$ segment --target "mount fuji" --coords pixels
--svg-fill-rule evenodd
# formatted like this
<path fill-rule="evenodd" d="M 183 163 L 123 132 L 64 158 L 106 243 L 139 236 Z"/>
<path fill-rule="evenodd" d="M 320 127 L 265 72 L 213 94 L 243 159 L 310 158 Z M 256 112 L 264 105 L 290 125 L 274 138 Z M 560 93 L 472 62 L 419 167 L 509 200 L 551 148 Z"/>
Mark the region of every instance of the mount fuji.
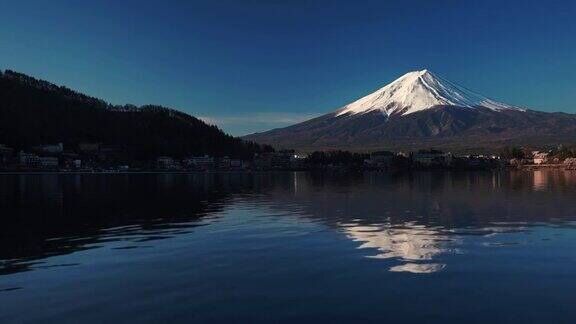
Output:
<path fill-rule="evenodd" d="M 249 135 L 243 138 L 260 143 L 270 144 L 278 148 L 292 148 L 304 151 L 334 149 L 361 150 L 394 149 L 412 149 L 430 147 L 445 148 L 459 150 L 486 149 L 511 145 L 521 145 L 542 146 L 572 143 L 576 142 L 576 115 L 561 113 L 546 113 L 498 102 L 447 80 L 427 70 L 421 70 L 407 73 L 384 87 L 335 111 L 301 123 L 287 127 Z"/>

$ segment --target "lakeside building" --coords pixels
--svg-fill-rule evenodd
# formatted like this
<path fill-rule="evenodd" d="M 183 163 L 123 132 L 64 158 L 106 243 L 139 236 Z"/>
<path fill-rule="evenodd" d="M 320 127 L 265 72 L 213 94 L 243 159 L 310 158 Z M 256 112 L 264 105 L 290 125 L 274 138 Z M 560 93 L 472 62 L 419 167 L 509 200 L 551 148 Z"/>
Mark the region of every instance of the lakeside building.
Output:
<path fill-rule="evenodd" d="M 278 170 L 297 169 L 302 167 L 303 165 L 304 158 L 296 154 L 292 151 L 281 151 L 279 152 L 275 152 L 256 154 L 254 157 L 254 167 L 258 170 L 267 170 L 274 169 Z"/>
<path fill-rule="evenodd" d="M 216 167 L 216 160 L 215 158 L 208 155 L 206 155 L 202 156 L 190 157 L 183 160 L 184 165 L 188 168 L 192 168 L 202 170 L 214 170 Z M 228 162 L 224 162 L 229 164 L 229 159 Z"/>
<path fill-rule="evenodd" d="M 82 161 L 78 159 L 74 159 L 76 160 L 72 160 L 71 165 L 72 167 L 76 169 L 80 169 L 82 166 Z"/>
<path fill-rule="evenodd" d="M 378 151 L 380 152 L 375 152 L 371 154 L 370 153 L 370 158 L 365 161 L 366 164 L 371 167 L 378 168 L 387 168 L 391 166 L 394 162 L 397 157 L 397 156 L 394 152 L 386 151 Z"/>
<path fill-rule="evenodd" d="M 71 152 L 64 152 L 61 156 L 62 164 L 65 169 L 71 169 L 76 170 L 81 168 L 82 164 L 82 159 L 81 159 L 79 154 Z"/>
<path fill-rule="evenodd" d="M 497 155 L 455 155 L 432 149 L 408 153 L 385 151 L 378 151 L 370 154 L 341 151 L 325 152 L 315 152 L 307 156 L 298 155 L 292 150 L 254 154 L 253 159 L 233 159 L 227 156 L 217 157 L 206 155 L 189 157 L 182 159 L 169 156 L 161 156 L 144 160 L 138 160 L 125 153 L 127 147 L 123 145 L 107 145 L 86 142 L 78 144 L 73 150 L 68 149 L 59 153 L 40 153 L 36 151 L 20 151 L 14 156 L 15 150 L 5 145 L 0 144 L 0 165 L 3 170 L 20 170 L 31 171 L 37 169 L 60 169 L 64 171 L 81 170 L 86 171 L 119 170 L 133 170 L 200 171 L 253 170 L 331 170 L 342 171 L 424 169 L 502 169 L 506 167 L 549 163 L 562 164 L 564 160 L 576 153 L 566 149 L 560 152 L 552 150 L 548 152 L 524 150 L 520 158 L 508 160 L 510 155 L 506 155 L 506 160 Z M 60 144 L 55 145 L 45 145 L 34 148 L 55 152 L 64 147 Z M 564 164 L 572 166 L 572 159 Z"/>
<path fill-rule="evenodd" d="M 440 151 L 432 150 L 420 150 L 413 155 L 413 161 L 421 165 L 426 166 L 440 165 L 445 166 L 452 164 L 453 159 L 453 155 L 450 153 L 444 153 Z"/>
<path fill-rule="evenodd" d="M 37 155 L 32 153 L 27 153 L 22 151 L 18 153 L 18 164 L 21 168 L 32 169 L 46 169 L 55 170 L 59 168 L 59 159 L 56 157 L 41 157 Z"/>
<path fill-rule="evenodd" d="M 532 152 L 533 158 L 533 163 L 536 164 L 540 164 L 547 163 L 548 161 L 548 159 L 549 153 L 536 151 L 534 151 Z"/>
<path fill-rule="evenodd" d="M 38 168 L 40 165 L 40 161 L 39 157 L 35 154 L 31 153 L 27 153 L 21 150 L 18 154 L 18 163 L 20 167 L 27 168 Z"/>
<path fill-rule="evenodd" d="M 452 166 L 457 168 L 468 169 L 501 169 L 505 167 L 507 162 L 496 155 L 467 155 L 463 156 L 454 156 L 452 162 Z"/>
<path fill-rule="evenodd" d="M 157 169 L 168 170 L 180 169 L 180 164 L 171 157 L 165 156 L 161 156 L 156 159 L 156 163 L 155 164 Z"/>
<path fill-rule="evenodd" d="M 56 157 L 38 157 L 38 163 L 40 168 L 45 169 L 58 169 L 59 165 L 59 159 Z"/>

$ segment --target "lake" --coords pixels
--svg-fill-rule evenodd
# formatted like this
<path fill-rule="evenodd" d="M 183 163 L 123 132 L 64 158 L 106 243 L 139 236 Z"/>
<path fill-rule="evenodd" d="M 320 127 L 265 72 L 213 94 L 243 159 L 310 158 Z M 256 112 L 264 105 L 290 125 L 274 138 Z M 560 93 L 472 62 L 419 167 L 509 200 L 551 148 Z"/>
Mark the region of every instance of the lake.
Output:
<path fill-rule="evenodd" d="M 200 174 L 140 174 L 0 175 L 0 323 L 42 322 L 65 323 L 140 322 L 215 322 L 270 323 L 287 322 L 492 323 L 576 323 L 576 172 L 560 171 L 510 172 L 441 172 L 334 174 L 322 173 Z"/>

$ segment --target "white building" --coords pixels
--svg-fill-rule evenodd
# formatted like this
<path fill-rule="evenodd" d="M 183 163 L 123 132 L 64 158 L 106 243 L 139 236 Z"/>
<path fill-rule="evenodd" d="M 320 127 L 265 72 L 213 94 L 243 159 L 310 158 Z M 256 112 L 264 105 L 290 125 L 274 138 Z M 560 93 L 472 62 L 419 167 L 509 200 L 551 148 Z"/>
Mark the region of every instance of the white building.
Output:
<path fill-rule="evenodd" d="M 445 153 L 438 151 L 430 150 L 432 151 L 420 151 L 415 153 L 413 157 L 414 161 L 422 165 L 448 165 L 452 163 L 453 157 L 451 153 Z"/>
<path fill-rule="evenodd" d="M 178 166 L 177 165 L 174 159 L 170 157 L 164 156 L 162 156 L 157 158 L 156 164 L 159 169 L 166 169 L 164 170 L 174 169 Z"/>
<path fill-rule="evenodd" d="M 19 164 L 21 167 L 32 168 L 36 168 L 40 165 L 40 161 L 38 156 L 34 154 L 21 151 L 21 152 L 18 153 L 18 160 Z"/>
<path fill-rule="evenodd" d="M 215 168 L 216 164 L 216 160 L 215 158 L 208 155 L 203 156 L 191 157 L 184 160 L 184 164 L 188 167 L 194 167 L 207 170 Z M 227 162 L 229 166 L 230 161 L 228 158 Z"/>
<path fill-rule="evenodd" d="M 549 154 L 544 152 L 534 151 L 533 154 L 533 163 L 536 164 L 542 164 L 547 162 L 548 160 L 548 156 Z"/>
<path fill-rule="evenodd" d="M 48 169 L 57 169 L 59 165 L 59 161 L 58 158 L 54 157 L 38 157 L 39 165 L 41 168 Z"/>

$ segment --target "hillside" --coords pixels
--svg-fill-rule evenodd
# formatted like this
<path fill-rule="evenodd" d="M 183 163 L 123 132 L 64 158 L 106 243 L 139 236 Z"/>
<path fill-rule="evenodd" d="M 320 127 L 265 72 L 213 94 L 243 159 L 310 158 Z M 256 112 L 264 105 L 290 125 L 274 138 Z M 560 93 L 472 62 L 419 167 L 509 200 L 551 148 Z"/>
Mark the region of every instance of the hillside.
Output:
<path fill-rule="evenodd" d="M 34 145 L 63 142 L 66 147 L 75 147 L 82 142 L 98 142 L 111 145 L 120 145 L 126 148 L 126 154 L 135 159 L 146 159 L 161 155 L 179 156 L 209 154 L 214 156 L 249 157 L 254 153 L 271 149 L 227 135 L 219 129 L 185 113 L 159 106 L 149 106 L 136 107 L 131 105 L 115 106 L 101 100 L 16 72 L 8 70 L 0 74 L 0 143 L 19 149 L 27 149 Z"/>

